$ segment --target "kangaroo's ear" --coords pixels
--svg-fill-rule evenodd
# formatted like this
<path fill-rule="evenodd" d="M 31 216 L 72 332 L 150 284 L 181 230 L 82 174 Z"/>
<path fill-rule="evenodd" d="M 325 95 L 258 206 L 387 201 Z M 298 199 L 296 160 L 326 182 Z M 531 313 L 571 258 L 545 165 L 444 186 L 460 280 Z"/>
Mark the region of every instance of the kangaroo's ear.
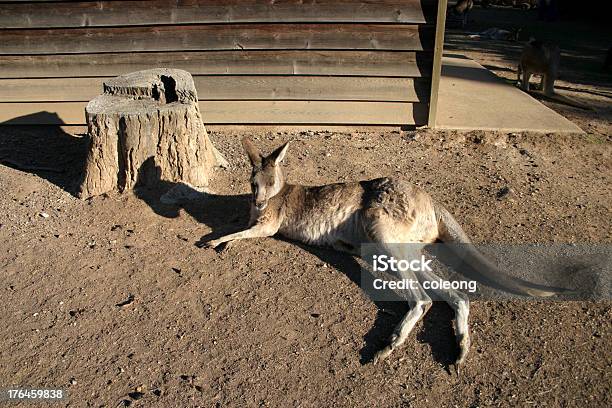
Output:
<path fill-rule="evenodd" d="M 272 161 L 274 165 L 278 165 L 284 158 L 288 149 L 289 146 L 289 142 L 288 142 L 278 148 L 267 157 L 267 160 Z"/>
<path fill-rule="evenodd" d="M 262 156 L 258 149 L 248 137 L 244 137 L 242 140 L 242 144 L 246 152 L 253 167 L 260 167 L 262 162 Z"/>

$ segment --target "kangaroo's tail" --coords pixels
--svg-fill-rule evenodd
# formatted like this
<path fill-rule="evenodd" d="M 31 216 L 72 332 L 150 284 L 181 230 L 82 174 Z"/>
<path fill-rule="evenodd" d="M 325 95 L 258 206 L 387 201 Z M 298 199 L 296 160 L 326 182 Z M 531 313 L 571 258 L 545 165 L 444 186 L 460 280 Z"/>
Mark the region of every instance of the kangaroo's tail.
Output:
<path fill-rule="evenodd" d="M 443 242 L 448 243 L 451 250 L 458 256 L 459 256 L 472 267 L 461 271 L 466 277 L 476 280 L 490 287 L 521 295 L 527 295 L 539 297 L 547 297 L 562 293 L 572 292 L 568 289 L 551 287 L 532 283 L 503 273 L 494 264 L 475 249 L 467 235 L 451 214 L 446 209 L 439 205 L 435 205 L 435 212 L 438 223 L 439 233 L 439 237 Z"/>

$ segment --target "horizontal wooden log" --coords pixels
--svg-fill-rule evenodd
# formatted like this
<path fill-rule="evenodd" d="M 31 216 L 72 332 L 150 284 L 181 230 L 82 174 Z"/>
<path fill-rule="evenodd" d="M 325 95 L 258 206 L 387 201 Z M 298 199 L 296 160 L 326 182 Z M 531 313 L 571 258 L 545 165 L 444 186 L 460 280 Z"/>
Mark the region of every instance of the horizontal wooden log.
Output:
<path fill-rule="evenodd" d="M 205 124 L 250 124 L 282 123 L 289 124 L 358 124 L 362 125 L 373 124 L 399 125 L 404 124 L 422 124 L 426 123 L 428 107 L 423 103 L 374 102 L 340 102 L 318 101 L 219 101 L 211 102 L 199 102 Z"/>
<path fill-rule="evenodd" d="M 249 74 L 270 75 L 344 75 L 426 77 L 430 75 L 433 54 L 425 52 L 350 51 L 308 51 L 247 51 L 140 53 L 16 56 L 0 56 L 0 78 L 76 77 L 115 76 L 130 72 L 158 67 L 173 67 L 183 69 L 195 75 Z"/>
<path fill-rule="evenodd" d="M 429 84 L 426 79 L 396 78 L 358 77 L 264 76 L 194 76 L 194 81 L 200 100 L 327 100 L 388 101 L 415 102 L 428 100 Z M 95 78 L 11 79 L 0 79 L 0 102 L 40 102 L 44 101 L 57 102 L 87 102 L 102 92 L 102 82 L 108 78 L 93 77 Z"/>
<path fill-rule="evenodd" d="M 140 27 L 57 29 L 27 30 L 0 30 L 0 55 L 26 55 L 135 52 L 153 51 L 261 50 L 271 49 L 368 50 L 393 50 L 398 51 L 429 50 L 433 48 L 433 26 L 361 24 L 232 24 L 227 25 L 148 26 Z"/>
<path fill-rule="evenodd" d="M 204 124 L 331 124 L 378 125 L 421 125 L 426 123 L 428 106 L 426 103 L 374 102 L 291 101 L 199 101 Z M 86 103 L 79 102 L 40 103 L 5 103 L 0 110 L 0 125 L 36 124 L 41 125 L 80 125 L 85 124 L 84 110 Z"/>
<path fill-rule="evenodd" d="M 125 2 L 115 1 L 44 3 L 22 3 L 4 4 L 0 9 L 0 28 L 52 28 L 182 24 L 223 23 L 263 23 L 338 22 L 400 23 L 425 23 L 433 17 L 432 9 L 435 4 L 433 0 L 360 1 L 356 0 L 341 1 L 335 0 L 287 0 L 283 1 L 203 0 L 179 1 L 154 0 Z"/>

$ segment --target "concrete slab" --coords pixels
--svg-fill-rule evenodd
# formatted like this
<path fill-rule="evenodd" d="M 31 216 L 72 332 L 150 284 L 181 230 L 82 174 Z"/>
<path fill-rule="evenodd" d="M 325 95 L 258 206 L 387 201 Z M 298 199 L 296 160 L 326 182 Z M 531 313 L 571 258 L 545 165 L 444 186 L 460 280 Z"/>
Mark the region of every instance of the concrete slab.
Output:
<path fill-rule="evenodd" d="M 474 130 L 494 130 L 510 132 L 523 131 L 530 131 L 550 133 L 584 133 L 578 126 L 519 89 L 504 82 L 494 74 L 476 62 L 462 55 L 444 55 L 442 62 L 442 73 L 439 88 L 436 128 L 445 129 Z"/>

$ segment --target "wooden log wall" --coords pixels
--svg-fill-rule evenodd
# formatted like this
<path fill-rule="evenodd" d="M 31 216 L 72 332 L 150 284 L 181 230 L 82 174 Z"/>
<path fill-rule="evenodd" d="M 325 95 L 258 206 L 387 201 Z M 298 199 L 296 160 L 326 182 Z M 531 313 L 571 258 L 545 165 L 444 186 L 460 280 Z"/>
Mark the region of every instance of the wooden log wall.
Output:
<path fill-rule="evenodd" d="M 204 120 L 206 124 L 426 124 L 429 113 L 438 0 L 188 0 L 115 1 L 0 0 L 0 124 L 84 124 L 84 105 L 101 92 L 104 79 L 133 71 L 161 67 L 185 69 L 193 75 Z"/>

